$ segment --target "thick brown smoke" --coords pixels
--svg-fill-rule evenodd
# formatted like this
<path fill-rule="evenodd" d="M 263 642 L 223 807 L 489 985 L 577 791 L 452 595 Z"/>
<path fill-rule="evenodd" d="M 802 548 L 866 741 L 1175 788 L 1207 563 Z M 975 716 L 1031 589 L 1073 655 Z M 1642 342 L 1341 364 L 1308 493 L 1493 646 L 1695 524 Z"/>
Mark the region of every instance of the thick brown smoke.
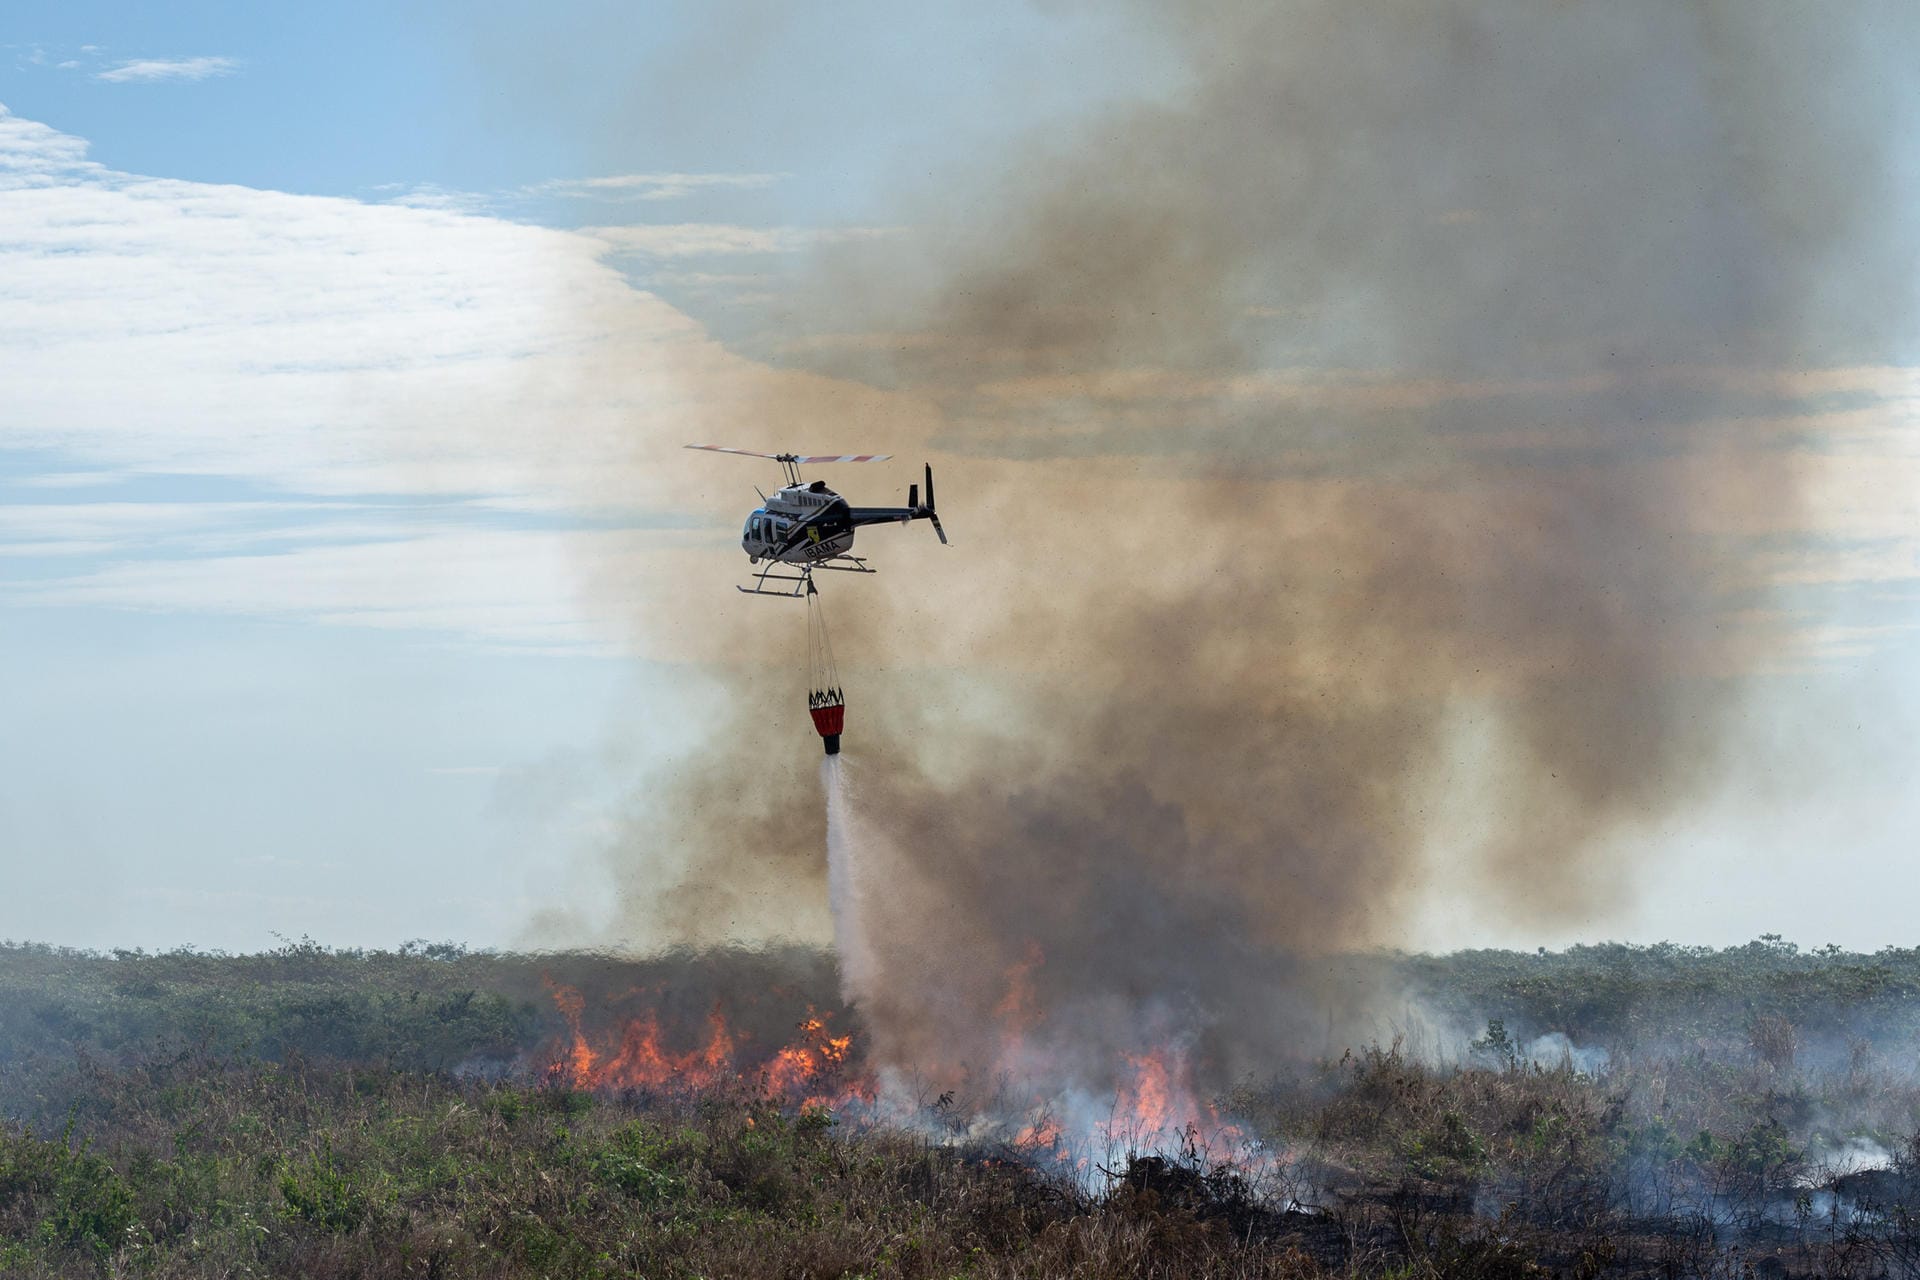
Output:
<path fill-rule="evenodd" d="M 1782 371 L 1888 359 L 1905 344 L 1910 290 L 1892 77 L 1913 50 L 1914 19 L 1900 7 L 1455 0 L 1419 3 L 1140 5 L 1183 63 L 1176 89 L 1093 118 L 1050 123 L 1024 148 L 907 197 L 900 240 L 838 249 L 803 285 L 809 331 L 782 335 L 817 368 L 932 406 L 928 431 L 867 423 L 831 440 L 787 440 L 778 402 L 737 443 L 931 452 L 955 549 L 942 551 L 920 527 L 862 535 L 887 576 L 827 587 L 852 697 L 850 743 L 879 979 L 864 1008 L 881 1059 L 928 1070 L 991 1062 L 1012 986 L 1030 982 L 1042 1024 L 1097 1063 L 1150 1041 L 1181 1040 L 1222 1080 L 1291 1045 L 1316 1019 L 1312 956 L 1393 941 L 1430 879 L 1472 880 L 1507 918 L 1553 924 L 1621 903 L 1634 891 L 1633 837 L 1721 780 L 1753 674 L 1792 643 L 1752 552 L 1757 535 L 1801 528 L 1793 449 L 1810 405 Z M 816 875 L 820 800 L 795 678 L 772 696 L 761 679 L 654 830 L 688 866 L 676 887 L 634 879 L 635 917 L 686 937 L 727 930 L 744 882 Z M 712 653 L 774 666 L 797 645 L 799 617 L 715 606 Z M 828 477 L 861 502 L 863 474 Z"/>

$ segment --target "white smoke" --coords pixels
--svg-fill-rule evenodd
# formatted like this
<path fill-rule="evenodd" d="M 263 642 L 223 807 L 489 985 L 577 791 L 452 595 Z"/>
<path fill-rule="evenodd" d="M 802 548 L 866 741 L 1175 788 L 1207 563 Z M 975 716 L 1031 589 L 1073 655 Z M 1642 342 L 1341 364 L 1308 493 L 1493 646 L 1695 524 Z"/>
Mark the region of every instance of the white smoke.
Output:
<path fill-rule="evenodd" d="M 1808 1171 L 1802 1182 L 1809 1186 L 1829 1184 L 1836 1179 L 1860 1173 L 1890 1169 L 1894 1164 L 1894 1156 L 1886 1147 L 1868 1136 L 1857 1135 L 1834 1141 L 1815 1141 L 1807 1151 Z"/>
<path fill-rule="evenodd" d="M 1526 1060 L 1535 1066 L 1550 1070 L 1567 1069 L 1591 1076 L 1605 1073 L 1610 1061 L 1610 1054 L 1604 1047 L 1596 1046 L 1585 1047 L 1576 1045 L 1562 1032 L 1549 1032 L 1534 1039 L 1526 1046 Z"/>

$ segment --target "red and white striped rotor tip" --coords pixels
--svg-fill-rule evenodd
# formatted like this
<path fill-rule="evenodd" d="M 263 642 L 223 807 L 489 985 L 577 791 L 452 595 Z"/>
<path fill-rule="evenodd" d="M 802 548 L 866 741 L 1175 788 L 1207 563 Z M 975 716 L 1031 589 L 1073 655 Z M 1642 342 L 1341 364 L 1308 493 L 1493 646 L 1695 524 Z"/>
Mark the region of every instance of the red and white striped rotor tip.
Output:
<path fill-rule="evenodd" d="M 727 453 L 809 465 L 813 464 L 859 462 L 873 462 L 889 460 L 892 455 L 803 455 L 777 454 L 731 447 L 702 444 L 687 444 L 685 448 Z"/>

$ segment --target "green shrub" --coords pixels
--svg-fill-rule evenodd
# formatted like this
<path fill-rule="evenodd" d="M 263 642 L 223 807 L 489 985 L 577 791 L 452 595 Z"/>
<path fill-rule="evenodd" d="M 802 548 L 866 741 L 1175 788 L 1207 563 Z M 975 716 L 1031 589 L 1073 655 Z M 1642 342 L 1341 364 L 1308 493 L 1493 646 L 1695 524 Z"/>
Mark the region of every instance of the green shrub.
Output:
<path fill-rule="evenodd" d="M 137 1223 L 133 1192 L 108 1162 L 83 1151 L 71 1154 L 64 1160 L 54 1184 L 51 1211 L 46 1223 L 55 1241 L 104 1256 L 125 1244 Z"/>
<path fill-rule="evenodd" d="M 365 1223 L 377 1208 L 375 1198 L 364 1181 L 337 1167 L 330 1144 L 303 1159 L 283 1162 L 277 1186 L 288 1215 L 328 1231 L 348 1233 Z"/>
<path fill-rule="evenodd" d="M 686 1190 L 684 1182 L 669 1170 L 666 1142 L 658 1130 L 642 1121 L 631 1121 L 617 1129 L 590 1158 L 591 1169 L 598 1180 L 645 1204 L 655 1205 L 679 1198 Z"/>
<path fill-rule="evenodd" d="M 1438 1124 L 1414 1133 L 1406 1141 L 1405 1154 L 1408 1170 L 1416 1176 L 1435 1179 L 1455 1178 L 1469 1174 L 1484 1162 L 1486 1155 L 1485 1144 L 1458 1112 L 1449 1110 L 1440 1117 Z"/>

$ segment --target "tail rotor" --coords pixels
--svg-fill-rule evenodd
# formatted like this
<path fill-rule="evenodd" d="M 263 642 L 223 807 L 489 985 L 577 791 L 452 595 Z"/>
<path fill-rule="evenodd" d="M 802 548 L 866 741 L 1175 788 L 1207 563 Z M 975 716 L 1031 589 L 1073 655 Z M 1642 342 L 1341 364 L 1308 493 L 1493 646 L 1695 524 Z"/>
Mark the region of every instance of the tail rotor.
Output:
<path fill-rule="evenodd" d="M 929 520 L 942 545 L 950 545 L 937 513 L 935 499 L 933 478 L 930 464 L 925 465 L 926 503 L 924 513 Z M 917 508 L 919 504 L 915 500 L 917 493 L 915 486 L 910 486 L 909 505 Z"/>

